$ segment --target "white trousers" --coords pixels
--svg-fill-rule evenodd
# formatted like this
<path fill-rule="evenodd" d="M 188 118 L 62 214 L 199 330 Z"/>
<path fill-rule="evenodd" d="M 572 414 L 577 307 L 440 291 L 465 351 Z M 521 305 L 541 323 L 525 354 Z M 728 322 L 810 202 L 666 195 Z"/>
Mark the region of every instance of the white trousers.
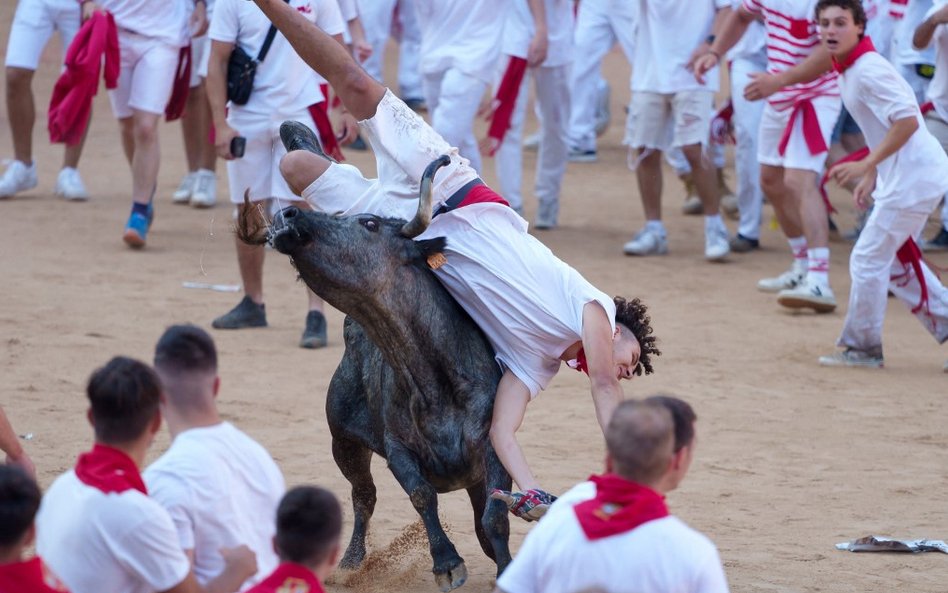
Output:
<path fill-rule="evenodd" d="M 627 0 L 584 0 L 580 3 L 575 26 L 573 59 L 571 77 L 572 100 L 569 121 L 569 145 L 583 151 L 596 150 L 595 116 L 597 101 L 597 81 L 600 77 L 600 66 L 603 58 L 615 43 L 619 42 L 629 62 L 633 60 L 635 23 L 634 10 L 625 5 L 632 4 Z"/>
<path fill-rule="evenodd" d="M 482 98 L 487 88 L 486 83 L 454 68 L 439 73 L 422 75 L 425 99 L 431 119 L 431 127 L 450 145 L 458 148 L 461 155 L 470 161 L 471 166 L 480 174 L 481 168 L 481 157 L 473 129 L 473 122 Z"/>
<path fill-rule="evenodd" d="M 402 32 L 399 48 L 398 83 L 400 96 L 407 99 L 422 99 L 424 95 L 420 66 L 421 31 L 418 23 L 415 0 L 398 0 L 398 14 Z"/>
<path fill-rule="evenodd" d="M 848 309 L 843 328 L 837 344 L 862 350 L 881 349 L 883 320 L 889 291 L 913 309 L 919 304 L 921 291 L 918 279 L 912 266 L 900 263 L 895 254 L 908 238 L 919 236 L 929 216 L 940 196 L 908 208 L 884 202 L 876 204 L 853 249 L 850 260 L 852 283 Z M 942 344 L 948 337 L 948 291 L 934 273 L 922 262 L 922 270 L 928 291 L 928 307 L 920 309 L 916 315 L 926 329 Z"/>
<path fill-rule="evenodd" d="M 568 76 L 568 66 L 529 68 L 523 80 L 511 119 L 510 126 L 495 156 L 495 166 L 502 195 L 515 210 L 522 213 L 522 152 L 521 143 L 529 92 L 528 86 L 531 77 L 535 83 L 537 109 L 542 113 L 542 126 L 536 167 L 535 194 L 539 202 L 558 205 L 562 179 L 565 172 L 568 156 L 567 128 L 570 110 L 570 102 Z"/>
<path fill-rule="evenodd" d="M 746 238 L 759 239 L 762 214 L 763 193 L 760 186 L 760 168 L 757 159 L 758 132 L 765 101 L 747 101 L 743 96 L 744 89 L 750 81 L 750 72 L 766 72 L 767 62 L 766 55 L 762 55 L 759 59 L 739 58 L 732 62 L 730 71 L 731 97 L 734 107 L 733 121 L 735 133 L 735 166 L 738 203 L 740 217 L 738 232 Z"/>

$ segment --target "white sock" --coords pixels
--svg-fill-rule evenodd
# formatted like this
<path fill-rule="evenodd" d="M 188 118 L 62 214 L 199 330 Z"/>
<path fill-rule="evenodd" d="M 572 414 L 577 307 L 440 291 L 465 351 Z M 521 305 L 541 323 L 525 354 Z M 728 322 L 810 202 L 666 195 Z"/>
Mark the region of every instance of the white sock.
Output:
<path fill-rule="evenodd" d="M 808 270 L 807 275 L 809 283 L 824 287 L 829 286 L 828 274 L 829 268 L 829 247 L 811 248 L 807 250 Z"/>
<path fill-rule="evenodd" d="M 794 260 L 793 265 L 793 269 L 798 272 L 806 272 L 808 264 L 807 255 L 807 240 L 805 236 L 799 236 L 801 237 L 789 238 L 788 241 Z"/>
<path fill-rule="evenodd" d="M 714 215 L 705 216 L 705 231 L 706 235 L 718 230 L 723 230 L 726 234 L 726 227 L 719 213 Z"/>
<path fill-rule="evenodd" d="M 657 235 L 662 238 L 666 238 L 667 234 L 666 230 L 661 220 L 648 220 L 645 225 L 645 229 Z"/>

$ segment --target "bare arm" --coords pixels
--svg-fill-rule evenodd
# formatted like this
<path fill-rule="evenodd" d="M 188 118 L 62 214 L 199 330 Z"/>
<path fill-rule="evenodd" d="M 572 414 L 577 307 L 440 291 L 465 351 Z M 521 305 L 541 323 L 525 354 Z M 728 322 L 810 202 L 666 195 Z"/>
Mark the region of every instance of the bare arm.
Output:
<path fill-rule="evenodd" d="M 948 23 L 948 5 L 945 5 L 920 24 L 915 30 L 912 41 L 913 47 L 920 50 L 928 47 L 932 40 L 935 31 L 939 25 Z"/>
<path fill-rule="evenodd" d="M 704 83 L 704 74 L 720 63 L 722 58 L 743 36 L 747 28 L 755 19 L 754 15 L 742 7 L 736 10 L 722 9 L 717 12 L 712 31 L 715 37 L 714 41 L 706 49 L 701 55 L 695 57 L 692 67 L 697 81 Z"/>
<path fill-rule="evenodd" d="M 32 461 L 26 453 L 21 444 L 4 411 L 0 407 L 0 448 L 6 455 L 6 461 L 20 466 L 35 478 L 35 470 Z"/>
<path fill-rule="evenodd" d="M 869 207 L 869 198 L 876 185 L 878 164 L 891 156 L 904 146 L 919 127 L 916 116 L 911 116 L 894 121 L 881 142 L 863 160 L 837 165 L 831 169 L 830 174 L 840 185 L 845 185 L 854 180 L 861 179 L 852 192 L 856 204 L 862 208 Z"/>
<path fill-rule="evenodd" d="M 603 307 L 598 302 L 591 302 L 584 305 L 583 314 L 582 341 L 587 363 L 588 372 L 591 383 L 591 391 L 598 421 L 604 433 L 615 409 L 624 397 L 614 360 L 612 325 Z"/>
<path fill-rule="evenodd" d="M 800 63 L 785 71 L 775 74 L 762 73 L 752 74 L 753 81 L 745 87 L 744 95 L 747 100 L 758 100 L 766 98 L 786 87 L 801 83 L 805 83 L 814 80 L 828 71 L 832 68 L 832 60 L 830 54 L 823 46 L 819 44 L 811 54 Z"/>
<path fill-rule="evenodd" d="M 523 491 L 539 487 L 530 469 L 522 450 L 516 438 L 516 434 L 522 423 L 527 405 L 530 400 L 530 391 L 524 383 L 509 370 L 504 373 L 498 386 L 494 404 L 490 433 L 491 443 L 500 460 L 517 485 Z"/>
<path fill-rule="evenodd" d="M 235 548 L 224 548 L 220 550 L 224 559 L 225 567 L 221 573 L 202 587 L 197 581 L 192 569 L 182 582 L 162 593 L 233 593 L 239 590 L 242 584 L 257 572 L 256 558 L 254 553 L 246 546 L 242 545 Z"/>
<path fill-rule="evenodd" d="M 227 98 L 226 81 L 228 60 L 236 44 L 212 40 L 206 82 L 206 91 L 212 115 L 212 119 L 215 129 L 215 144 L 218 156 L 225 159 L 230 160 L 234 158 L 230 151 L 230 141 L 239 134 L 228 125 L 226 119 L 226 108 Z"/>
<path fill-rule="evenodd" d="M 541 65 L 546 59 L 548 48 L 548 30 L 546 13 L 544 0 L 528 0 L 528 6 L 534 21 L 535 33 L 528 49 L 527 59 L 528 65 L 532 67 Z"/>

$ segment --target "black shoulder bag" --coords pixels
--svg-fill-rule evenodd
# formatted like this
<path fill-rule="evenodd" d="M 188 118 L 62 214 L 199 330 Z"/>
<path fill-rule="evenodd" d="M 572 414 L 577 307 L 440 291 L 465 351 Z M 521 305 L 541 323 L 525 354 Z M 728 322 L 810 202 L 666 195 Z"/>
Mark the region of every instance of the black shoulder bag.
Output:
<path fill-rule="evenodd" d="M 270 48 L 277 32 L 276 26 L 271 25 L 264 42 L 256 59 L 251 58 L 244 49 L 236 45 L 229 58 L 227 73 L 227 97 L 234 105 L 245 105 L 249 100 L 253 87 L 255 72 L 258 64 L 263 61 Z"/>

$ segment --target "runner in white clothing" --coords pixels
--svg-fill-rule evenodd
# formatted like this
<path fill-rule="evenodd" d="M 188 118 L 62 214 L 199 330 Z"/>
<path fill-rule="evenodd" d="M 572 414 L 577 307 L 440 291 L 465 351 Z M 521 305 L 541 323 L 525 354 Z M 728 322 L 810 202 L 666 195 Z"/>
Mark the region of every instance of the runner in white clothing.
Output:
<path fill-rule="evenodd" d="M 859 0 L 819 0 L 816 7 L 823 44 L 833 58 L 834 69 L 838 72 L 843 101 L 865 135 L 870 154 L 861 160 L 837 165 L 829 173 L 840 185 L 859 179 L 853 193 L 857 205 L 866 208 L 871 197 L 876 204 L 852 252 L 850 263 L 852 283 L 848 312 L 838 344 L 845 350 L 819 359 L 822 365 L 833 366 L 882 367 L 882 326 L 889 291 L 905 302 L 940 344 L 948 340 L 948 291 L 922 260 L 913 238 L 918 236 L 939 199 L 948 189 L 948 157 L 925 127 L 912 89 L 892 64 L 875 51 L 871 39 L 863 35 L 867 19 Z"/>
<path fill-rule="evenodd" d="M 491 432 L 493 447 L 515 481 L 537 504 L 550 501 L 549 495 L 541 491 L 515 438 L 528 402 L 547 385 L 565 360 L 588 372 L 598 420 L 604 428 L 623 394 L 619 380 L 652 371 L 651 357 L 658 354 L 645 306 L 637 300 L 612 299 L 598 290 L 526 232 L 526 224 L 503 199 L 484 185 L 463 157 L 403 103 L 361 70 L 348 54 L 280 0 L 255 0 L 293 45 L 304 60 L 332 83 L 341 100 L 360 121 L 361 130 L 376 152 L 379 180 L 366 180 L 355 167 L 333 163 L 302 148 L 315 148 L 314 140 L 305 127 L 285 124 L 281 133 L 290 150 L 280 166 L 290 185 L 317 209 L 340 214 L 369 213 L 401 217 L 417 209 L 418 186 L 422 173 L 431 161 L 446 153 L 452 161 L 435 176 L 431 191 L 437 213 L 424 236 L 448 236 L 447 261 L 435 273 L 486 334 L 505 369 L 496 394 Z M 525 504 L 519 508 L 524 514 L 532 508 Z"/>

